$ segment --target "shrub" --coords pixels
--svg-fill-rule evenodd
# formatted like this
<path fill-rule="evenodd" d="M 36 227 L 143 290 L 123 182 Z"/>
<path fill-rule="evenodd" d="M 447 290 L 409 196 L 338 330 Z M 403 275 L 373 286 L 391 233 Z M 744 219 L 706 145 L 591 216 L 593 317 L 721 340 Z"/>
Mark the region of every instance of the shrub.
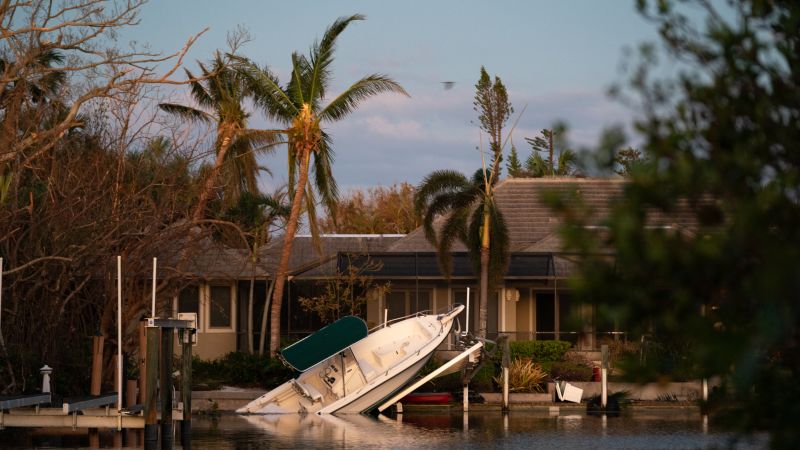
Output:
<path fill-rule="evenodd" d="M 563 359 L 565 353 L 568 351 L 572 344 L 565 341 L 541 340 L 535 341 L 515 341 L 510 343 L 511 359 L 529 359 L 538 363 L 544 362 L 559 361 Z"/>
<path fill-rule="evenodd" d="M 524 360 L 514 359 L 509 366 L 509 390 L 517 392 L 543 392 L 543 383 L 546 379 L 547 375 L 538 364 L 534 364 L 531 360 L 527 359 Z M 502 386 L 503 380 L 501 374 L 493 378 L 498 385 Z"/>
<path fill-rule="evenodd" d="M 294 371 L 283 365 L 279 360 L 264 356 L 239 352 L 231 352 L 221 358 L 211 361 L 204 361 L 197 358 L 193 359 L 193 378 L 196 384 L 205 384 L 211 387 L 217 387 L 221 384 L 227 384 L 243 386 L 257 386 L 269 389 L 278 386 L 295 375 Z"/>
<path fill-rule="evenodd" d="M 567 381 L 591 381 L 593 375 L 592 368 L 583 364 L 572 362 L 553 362 L 550 368 L 550 377 L 553 379 L 557 379 Z"/>

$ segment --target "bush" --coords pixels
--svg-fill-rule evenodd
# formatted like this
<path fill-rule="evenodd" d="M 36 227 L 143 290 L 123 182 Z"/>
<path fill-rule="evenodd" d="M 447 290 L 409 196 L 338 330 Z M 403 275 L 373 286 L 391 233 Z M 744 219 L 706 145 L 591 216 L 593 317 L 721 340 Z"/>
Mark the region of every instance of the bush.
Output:
<path fill-rule="evenodd" d="M 512 361 L 509 367 L 509 390 L 517 392 L 544 392 L 543 384 L 547 377 L 547 373 L 542 370 L 540 366 L 527 359 L 523 360 L 516 359 Z M 501 374 L 493 378 L 496 384 L 503 386 L 502 371 Z"/>
<path fill-rule="evenodd" d="M 572 362 L 553 362 L 550 368 L 550 377 L 555 380 L 556 379 L 567 381 L 591 381 L 593 376 L 592 368 L 583 364 Z"/>
<path fill-rule="evenodd" d="M 221 358 L 211 361 L 206 361 L 195 358 L 193 362 L 193 379 L 196 384 L 205 384 L 214 389 L 222 384 L 226 384 L 242 386 L 262 387 L 268 389 L 278 386 L 290 378 L 294 377 L 295 372 L 282 364 L 279 360 L 264 356 L 239 352 L 231 352 Z"/>
<path fill-rule="evenodd" d="M 568 351 L 572 344 L 565 341 L 541 340 L 535 341 L 518 341 L 510 342 L 511 359 L 529 359 L 537 363 L 559 361 L 563 359 L 565 353 Z"/>

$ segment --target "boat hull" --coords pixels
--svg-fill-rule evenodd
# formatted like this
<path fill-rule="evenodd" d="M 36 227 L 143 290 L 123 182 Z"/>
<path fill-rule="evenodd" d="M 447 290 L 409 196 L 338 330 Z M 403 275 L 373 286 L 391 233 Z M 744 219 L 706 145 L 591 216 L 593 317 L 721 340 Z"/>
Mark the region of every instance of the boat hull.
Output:
<path fill-rule="evenodd" d="M 370 411 L 404 387 L 422 368 L 430 358 L 437 347 L 443 343 L 451 331 L 455 317 L 464 307 L 457 306 L 446 314 L 414 316 L 385 326 L 336 354 L 318 363 L 297 377 L 276 388 L 237 411 L 241 413 L 258 414 L 315 413 L 320 415 L 333 413 L 350 414 Z"/>

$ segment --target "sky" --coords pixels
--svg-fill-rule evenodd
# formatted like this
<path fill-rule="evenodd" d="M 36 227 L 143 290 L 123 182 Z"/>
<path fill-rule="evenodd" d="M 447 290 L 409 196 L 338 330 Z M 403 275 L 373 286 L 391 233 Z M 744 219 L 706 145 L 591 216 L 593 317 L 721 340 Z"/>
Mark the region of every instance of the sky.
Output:
<path fill-rule="evenodd" d="M 605 93 L 613 83 L 625 81 L 621 68 L 624 51 L 645 42 L 657 42 L 656 28 L 636 13 L 633 0 L 494 1 L 456 0 L 400 1 L 316 0 L 276 1 L 212 0 L 153 0 L 141 9 L 141 24 L 123 34 L 122 39 L 139 41 L 166 53 L 178 50 L 190 36 L 210 27 L 187 54 L 186 65 L 196 70 L 196 61 L 210 59 L 215 49 L 226 47 L 226 33 L 242 25 L 254 38 L 240 52 L 259 64 L 266 64 L 284 80 L 290 69 L 290 56 L 293 51 L 305 52 L 336 18 L 361 12 L 368 20 L 352 23 L 339 37 L 333 69 L 333 95 L 365 75 L 375 73 L 387 74 L 400 83 L 411 97 L 385 93 L 364 102 L 354 114 L 325 128 L 333 138 L 335 154 L 334 174 L 342 190 L 405 182 L 417 184 L 432 170 L 453 169 L 469 174 L 482 165 L 478 147 L 487 148 L 485 135 L 482 141 L 472 103 L 481 65 L 502 79 L 516 112 L 506 130 L 524 109 L 512 138 L 523 160 L 531 151 L 524 139 L 561 119 L 570 125 L 569 139 L 575 147 L 594 145 L 602 128 L 616 124 L 630 125 L 634 112 Z M 285 148 L 260 161 L 274 173 L 259 180 L 268 191 L 286 182 Z M 250 126 L 269 126 L 255 110 Z M 451 89 L 444 89 L 443 81 L 456 82 Z M 188 100 L 186 91 L 175 94 Z"/>

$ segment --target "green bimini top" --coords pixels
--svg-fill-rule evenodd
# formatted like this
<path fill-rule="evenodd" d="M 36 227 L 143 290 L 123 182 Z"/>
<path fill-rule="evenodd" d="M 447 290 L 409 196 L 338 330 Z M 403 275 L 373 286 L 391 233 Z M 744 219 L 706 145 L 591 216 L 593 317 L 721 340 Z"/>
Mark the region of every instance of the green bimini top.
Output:
<path fill-rule="evenodd" d="M 281 350 L 281 355 L 285 362 L 296 370 L 303 372 L 319 362 L 339 352 L 369 335 L 366 323 L 361 318 L 354 316 L 346 316 L 299 341 Z"/>

